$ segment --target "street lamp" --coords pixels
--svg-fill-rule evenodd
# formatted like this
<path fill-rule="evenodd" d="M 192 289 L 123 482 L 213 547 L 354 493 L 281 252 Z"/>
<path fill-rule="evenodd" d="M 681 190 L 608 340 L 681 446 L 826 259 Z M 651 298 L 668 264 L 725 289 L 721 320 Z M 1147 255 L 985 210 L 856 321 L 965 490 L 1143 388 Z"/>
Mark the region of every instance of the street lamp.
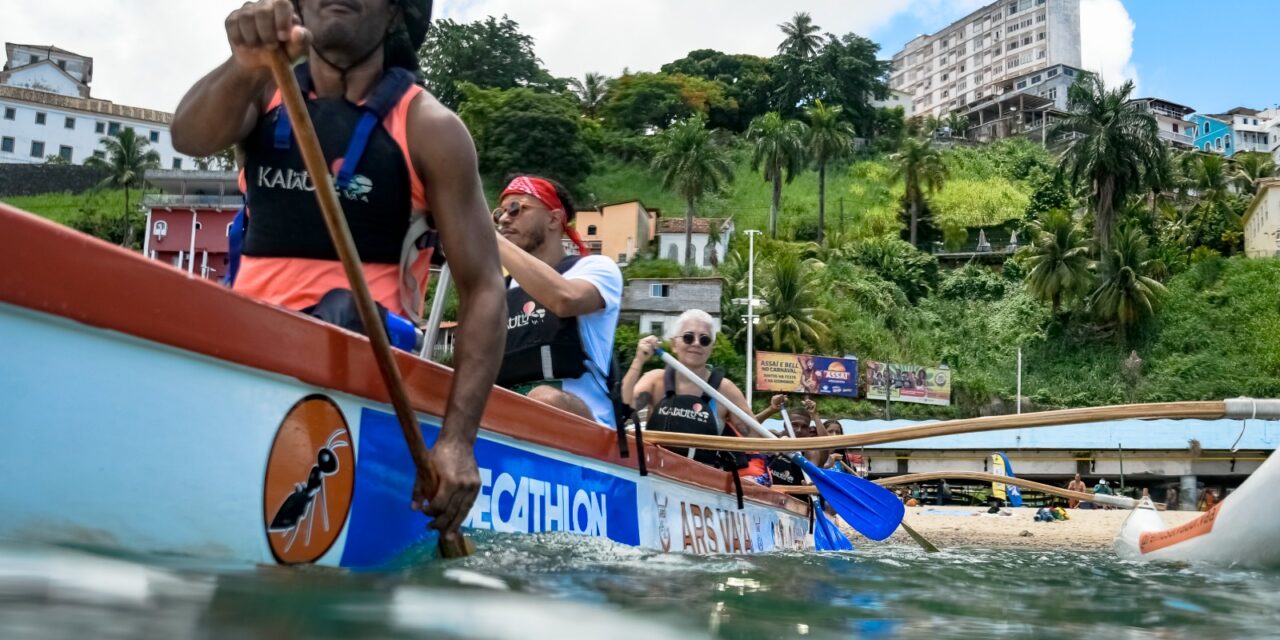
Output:
<path fill-rule="evenodd" d="M 747 313 L 747 333 L 746 356 L 747 361 L 746 374 L 746 394 L 748 406 L 752 407 L 754 388 L 753 382 L 754 366 L 753 354 L 754 350 L 754 325 L 756 318 L 754 311 L 756 301 L 754 295 L 754 237 L 763 233 L 759 230 L 750 229 L 745 231 L 749 238 L 749 261 L 748 284 Z"/>

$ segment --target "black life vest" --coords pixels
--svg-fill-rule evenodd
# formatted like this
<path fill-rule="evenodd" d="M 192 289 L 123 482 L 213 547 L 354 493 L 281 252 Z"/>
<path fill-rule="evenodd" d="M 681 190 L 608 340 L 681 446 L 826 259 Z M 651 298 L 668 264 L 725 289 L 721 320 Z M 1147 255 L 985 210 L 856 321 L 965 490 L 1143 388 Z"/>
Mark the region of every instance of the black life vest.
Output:
<path fill-rule="evenodd" d="M 799 465 L 792 461 L 787 454 L 779 454 L 771 457 L 768 464 L 769 472 L 775 485 L 799 486 L 803 483 L 804 477 L 802 469 Z"/>
<path fill-rule="evenodd" d="M 504 358 L 496 382 L 499 386 L 512 387 L 542 381 L 578 379 L 589 371 L 588 365 L 589 357 L 583 345 L 576 317 L 561 318 L 533 299 L 522 287 L 517 286 L 507 290 L 508 326 Z M 568 255 L 555 266 L 557 273 L 564 274 L 583 257 L 578 255 Z"/>
<path fill-rule="evenodd" d="M 664 396 L 656 405 L 646 424 L 646 430 L 720 436 L 727 434 L 724 424 L 718 417 L 713 400 L 708 394 L 696 395 L 681 395 L 676 393 L 676 372 L 669 367 L 664 370 Z M 696 461 L 713 466 L 722 467 L 718 451 L 669 447 L 675 453 L 692 457 Z M 717 389 L 725 376 L 721 369 L 713 369 L 707 381 L 710 386 Z M 727 435 L 737 435 L 730 431 Z"/>

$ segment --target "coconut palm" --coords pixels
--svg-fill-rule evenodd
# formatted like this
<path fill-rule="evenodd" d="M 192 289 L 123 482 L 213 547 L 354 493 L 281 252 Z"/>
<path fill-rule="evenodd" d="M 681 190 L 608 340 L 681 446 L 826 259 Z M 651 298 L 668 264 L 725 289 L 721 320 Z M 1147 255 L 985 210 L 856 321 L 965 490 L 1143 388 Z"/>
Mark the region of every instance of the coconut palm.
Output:
<path fill-rule="evenodd" d="M 788 54 L 803 59 L 807 59 L 813 57 L 821 47 L 822 39 L 819 33 L 821 28 L 814 24 L 810 14 L 806 12 L 797 12 L 790 21 L 782 23 L 778 25 L 785 37 L 776 50 L 781 54 Z"/>
<path fill-rule="evenodd" d="M 777 112 L 771 112 L 755 118 L 751 123 L 746 134 L 746 140 L 753 145 L 752 166 L 753 171 L 763 171 L 764 180 L 772 183 L 772 191 L 769 228 L 771 238 L 777 238 L 777 220 L 783 181 L 790 183 L 805 165 L 805 150 L 804 143 L 808 128 L 800 121 L 786 120 Z"/>
<path fill-rule="evenodd" d="M 576 97 L 583 115 L 592 118 L 596 117 L 599 108 L 603 103 L 610 82 L 609 78 L 601 74 L 593 72 L 587 72 L 582 79 L 575 78 L 569 79 L 568 83 L 571 91 Z"/>
<path fill-rule="evenodd" d="M 852 126 L 841 119 L 843 109 L 839 106 L 828 107 L 819 100 L 805 111 L 809 121 L 808 152 L 818 170 L 819 184 L 818 232 L 817 243 L 823 246 L 825 238 L 825 181 L 827 165 L 848 155 L 853 149 L 854 130 Z"/>
<path fill-rule="evenodd" d="M 954 137 L 964 138 L 971 125 L 969 118 L 965 115 L 959 112 L 954 112 L 945 121 L 946 126 L 950 129 Z"/>
<path fill-rule="evenodd" d="M 89 166 L 105 170 L 107 175 L 100 184 L 105 187 L 120 188 L 124 189 L 124 206 L 123 217 L 126 227 L 122 246 L 131 246 L 133 242 L 134 228 L 130 213 L 129 201 L 130 187 L 143 187 L 145 172 L 149 169 L 159 168 L 160 156 L 156 151 L 149 149 L 149 141 L 137 135 L 133 127 L 124 127 L 114 135 L 100 138 L 100 145 L 104 153 L 104 157 L 91 157 L 84 163 Z"/>
<path fill-rule="evenodd" d="M 1147 238 L 1136 226 L 1127 225 L 1118 230 L 1102 256 L 1098 285 L 1088 298 L 1088 308 L 1102 320 L 1116 322 L 1119 337 L 1122 342 L 1127 340 L 1129 329 L 1146 317 L 1154 314 L 1162 295 L 1166 290 L 1164 286 L 1149 275 L 1153 262 L 1149 250 Z"/>
<path fill-rule="evenodd" d="M 697 202 L 705 194 L 719 191 L 733 179 L 733 168 L 726 150 L 717 143 L 705 125 L 705 119 L 700 116 L 677 122 L 659 136 L 659 147 L 652 162 L 653 168 L 661 173 L 664 188 L 673 190 L 686 201 L 685 229 L 685 264 L 687 268 L 693 269 L 693 255 L 692 232 Z"/>
<path fill-rule="evenodd" d="M 1087 291 L 1092 276 L 1088 240 L 1075 224 L 1069 213 L 1061 210 L 1053 210 L 1045 214 L 1040 221 L 1030 225 L 1034 243 L 1026 249 L 1028 271 L 1025 282 L 1030 292 L 1038 299 L 1052 302 L 1054 316 L 1058 314 L 1064 297 Z"/>
<path fill-rule="evenodd" d="M 1258 180 L 1273 177 L 1278 174 L 1276 163 L 1269 154 L 1256 152 L 1237 153 L 1234 158 L 1235 168 L 1232 177 L 1233 182 L 1240 191 L 1251 195 L 1256 193 Z"/>
<path fill-rule="evenodd" d="M 905 138 L 898 152 L 889 157 L 894 167 L 893 182 L 902 181 L 905 187 L 904 200 L 909 212 L 909 234 L 910 242 L 913 246 L 917 245 L 917 229 L 919 220 L 926 206 L 926 191 L 933 193 L 941 189 L 949 174 L 948 170 L 938 149 L 932 146 L 930 138 L 925 135 L 916 135 Z"/>
<path fill-rule="evenodd" d="M 771 349 L 795 353 L 821 351 L 827 347 L 833 332 L 828 323 L 832 317 L 832 312 L 819 306 L 817 292 L 821 290 L 818 274 L 810 263 L 803 262 L 794 251 L 784 251 L 775 255 L 764 271 L 763 299 L 767 309 L 760 314 L 757 334 L 767 340 Z"/>
<path fill-rule="evenodd" d="M 1114 233 L 1115 212 L 1129 196 L 1147 191 L 1153 179 L 1161 174 L 1162 144 L 1159 140 L 1157 122 L 1152 114 L 1129 100 L 1135 85 L 1130 80 L 1116 89 L 1107 89 L 1098 75 L 1083 72 L 1068 90 L 1068 112 L 1053 130 L 1053 135 L 1069 134 L 1074 135 L 1060 159 L 1059 171 L 1067 177 L 1073 187 L 1088 185 L 1090 207 L 1095 213 L 1094 238 L 1104 253 Z"/>

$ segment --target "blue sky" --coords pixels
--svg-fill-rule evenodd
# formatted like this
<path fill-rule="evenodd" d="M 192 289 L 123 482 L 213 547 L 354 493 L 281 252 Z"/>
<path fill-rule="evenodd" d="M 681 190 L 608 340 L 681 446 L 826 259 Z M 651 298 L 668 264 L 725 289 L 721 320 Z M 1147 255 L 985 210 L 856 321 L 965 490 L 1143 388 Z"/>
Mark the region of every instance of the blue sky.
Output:
<path fill-rule="evenodd" d="M 1124 0 L 1123 4 L 1134 24 L 1131 64 L 1137 76 L 1139 97 L 1158 97 L 1191 107 L 1201 112 L 1220 113 L 1237 106 L 1263 109 L 1280 103 L 1280 72 L 1276 71 L 1277 44 L 1280 40 L 1280 3 L 1275 0 L 1220 0 L 1210 3 L 1185 0 Z M 887 58 L 919 33 L 930 33 L 967 14 L 972 8 L 962 5 L 954 8 L 938 7 L 931 13 L 912 11 L 900 13 L 867 35 L 881 44 Z"/>

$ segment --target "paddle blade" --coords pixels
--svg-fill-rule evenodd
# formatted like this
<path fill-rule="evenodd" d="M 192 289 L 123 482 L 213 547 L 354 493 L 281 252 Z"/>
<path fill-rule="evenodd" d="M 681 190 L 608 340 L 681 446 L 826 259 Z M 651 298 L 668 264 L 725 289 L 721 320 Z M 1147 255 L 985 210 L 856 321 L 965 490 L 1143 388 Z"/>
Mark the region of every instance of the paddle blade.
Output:
<path fill-rule="evenodd" d="M 826 515 L 820 504 L 815 510 L 815 522 L 814 533 L 816 550 L 821 551 L 850 551 L 854 548 L 852 543 Z"/>
<path fill-rule="evenodd" d="M 867 538 L 878 541 L 889 537 L 899 526 L 905 514 L 905 507 L 901 500 L 887 489 L 854 475 L 822 470 L 799 454 L 793 454 L 792 459 L 804 469 L 825 501 L 852 527 Z"/>

